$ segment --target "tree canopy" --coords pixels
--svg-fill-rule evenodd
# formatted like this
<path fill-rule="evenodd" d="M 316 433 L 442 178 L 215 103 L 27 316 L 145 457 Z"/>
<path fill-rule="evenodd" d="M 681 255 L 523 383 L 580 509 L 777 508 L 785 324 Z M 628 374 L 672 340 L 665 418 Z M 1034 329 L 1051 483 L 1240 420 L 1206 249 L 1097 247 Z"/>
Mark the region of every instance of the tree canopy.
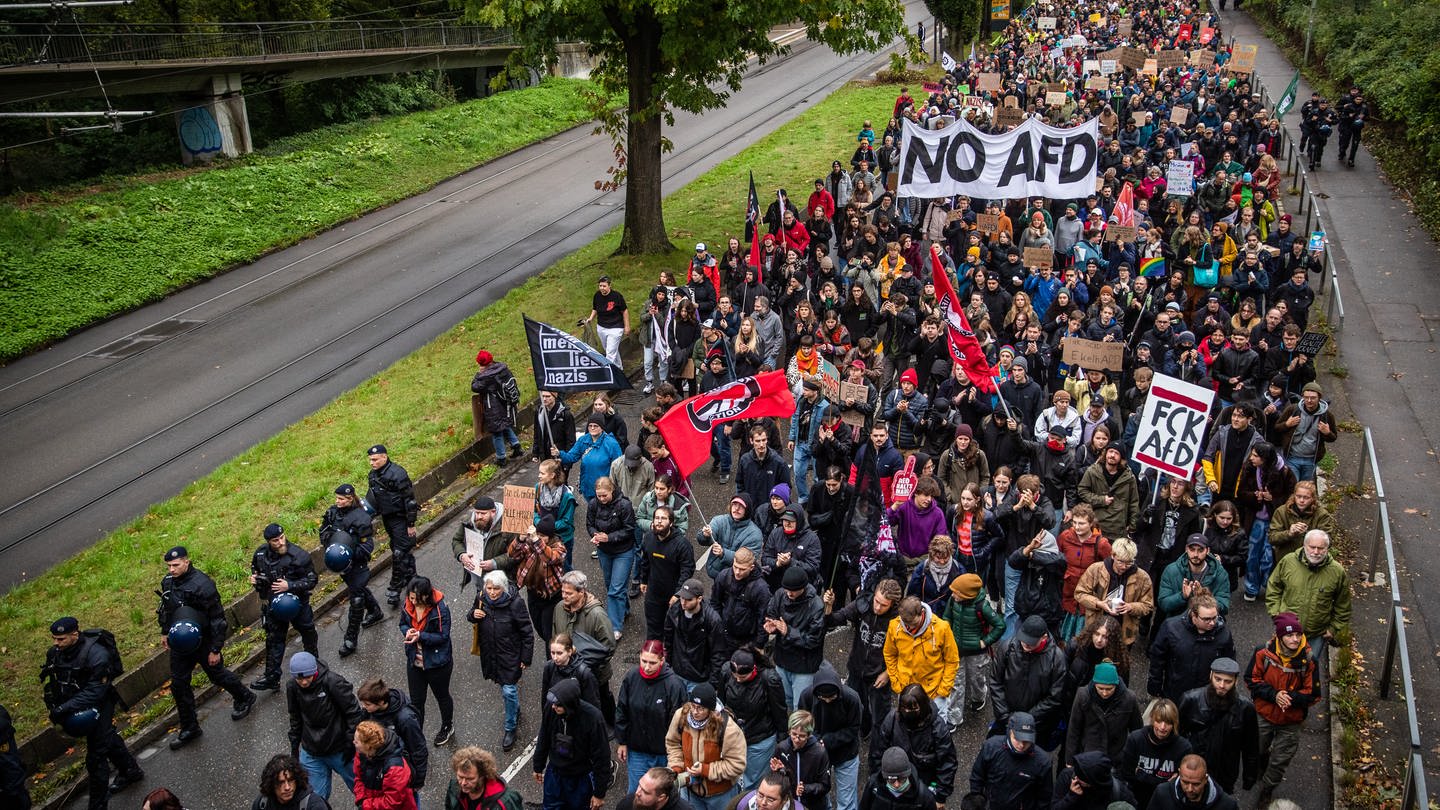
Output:
<path fill-rule="evenodd" d="M 680 0 L 467 0 L 469 13 L 481 21 L 511 29 L 524 47 L 516 55 L 517 63 L 547 62 L 555 56 L 557 42 L 585 42 L 598 64 L 591 76 L 608 96 L 628 95 L 625 114 L 608 122 L 617 141 L 618 173 L 626 188 L 625 226 L 619 252 L 644 253 L 670 249 L 661 211 L 661 155 L 668 146 L 662 136 L 662 122 L 670 122 L 676 109 L 696 113 L 723 106 L 730 93 L 739 89 L 750 56 L 765 61 L 784 52 L 767 37 L 774 26 L 792 21 L 804 24 L 807 36 L 841 53 L 876 50 L 904 34 L 904 6 L 899 0 Z M 626 135 L 623 145 L 617 140 L 622 125 Z"/>

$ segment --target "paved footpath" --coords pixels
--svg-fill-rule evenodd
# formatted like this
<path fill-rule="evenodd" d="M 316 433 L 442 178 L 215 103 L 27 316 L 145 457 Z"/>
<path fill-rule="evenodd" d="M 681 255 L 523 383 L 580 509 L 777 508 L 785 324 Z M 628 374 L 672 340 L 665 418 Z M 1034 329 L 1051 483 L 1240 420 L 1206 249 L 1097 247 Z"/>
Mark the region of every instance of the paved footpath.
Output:
<path fill-rule="evenodd" d="M 1320 369 L 1345 368 L 1341 392 L 1353 419 L 1372 429 L 1390 509 L 1402 598 L 1407 605 L 1416 699 L 1431 791 L 1440 789 L 1440 640 L 1440 600 L 1417 598 L 1417 592 L 1440 580 L 1440 556 L 1429 551 L 1432 513 L 1437 511 L 1437 448 L 1440 444 L 1440 424 L 1430 410 L 1440 377 L 1435 331 L 1440 328 L 1440 284 L 1433 271 L 1440 263 L 1440 247 L 1428 237 L 1406 202 L 1390 184 L 1363 143 L 1351 170 L 1335 158 L 1339 143 L 1332 141 L 1322 166 L 1308 177 L 1335 256 L 1345 316 L 1340 355 Z M 1224 30 L 1240 42 L 1259 45 L 1255 69 L 1273 101 L 1287 86 L 1296 68 L 1247 13 L 1227 10 L 1223 15 Z M 1357 586 L 1356 634 L 1375 678 L 1383 656 L 1388 612 L 1388 589 Z M 1376 708 L 1388 754 L 1402 761 L 1407 747 L 1403 706 L 1394 699 Z M 1342 516 L 1360 541 L 1361 555 L 1351 576 L 1369 568 L 1369 550 L 1374 531 L 1374 506 L 1344 510 Z M 1359 441 L 1351 441 L 1342 451 L 1337 483 L 1353 484 L 1358 474 Z M 1298 115 L 1292 112 L 1284 122 L 1298 139 Z M 1298 100 L 1309 100 L 1312 87 L 1301 78 Z M 1285 204 L 1293 210 L 1298 197 L 1289 196 Z"/>

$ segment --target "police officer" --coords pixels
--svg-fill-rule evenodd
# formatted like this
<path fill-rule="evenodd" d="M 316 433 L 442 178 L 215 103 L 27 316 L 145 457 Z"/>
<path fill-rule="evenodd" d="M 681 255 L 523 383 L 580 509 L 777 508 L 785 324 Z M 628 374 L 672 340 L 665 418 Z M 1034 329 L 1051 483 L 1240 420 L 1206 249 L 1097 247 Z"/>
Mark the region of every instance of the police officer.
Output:
<path fill-rule="evenodd" d="M 113 713 L 120 699 L 112 682 L 121 670 L 119 657 L 113 646 L 113 637 L 102 631 L 91 631 L 82 635 L 77 619 L 63 616 L 51 625 L 50 632 L 54 645 L 49 651 L 41 675 L 45 682 L 44 697 L 52 722 L 63 724 L 78 713 L 94 710 L 97 714 L 84 732 L 86 740 L 86 768 L 88 776 L 88 807 L 92 810 L 107 808 L 110 794 L 143 779 L 144 773 L 136 759 L 127 748 L 113 725 Z M 112 762 L 117 771 L 114 781 L 109 781 Z"/>
<path fill-rule="evenodd" d="M 1335 111 L 1331 108 L 1327 99 L 1321 98 L 1314 110 L 1305 117 L 1304 124 L 1308 128 L 1309 158 L 1309 171 L 1317 170 L 1323 157 L 1323 151 L 1334 128 L 1338 121 Z"/>
<path fill-rule="evenodd" d="M 343 532 L 351 552 L 349 567 L 339 573 L 349 589 L 349 614 L 343 642 L 339 654 L 343 659 L 356 651 L 359 632 L 362 627 L 370 627 L 385 620 L 378 602 L 368 587 L 370 576 L 369 563 L 374 550 L 372 517 L 362 504 L 353 485 L 344 482 L 334 490 L 335 502 L 323 516 L 319 533 L 322 545 L 328 548 Z"/>
<path fill-rule="evenodd" d="M 283 527 L 271 522 L 263 531 L 265 543 L 256 550 L 252 558 L 250 581 L 261 601 L 266 637 L 265 669 L 262 676 L 249 685 L 253 690 L 278 690 L 280 683 L 280 670 L 289 629 L 292 624 L 300 636 L 305 652 L 318 653 L 318 637 L 309 600 L 311 592 L 318 581 L 310 554 L 288 543 Z M 287 610 L 293 610 L 293 603 L 286 605 L 281 598 L 283 594 L 292 594 L 299 602 L 299 612 L 288 619 L 285 615 Z"/>
<path fill-rule="evenodd" d="M 1349 94 L 1339 107 L 1339 159 L 1353 169 L 1355 155 L 1361 140 L 1363 128 L 1368 118 L 1368 106 L 1358 88 L 1352 87 Z"/>
<path fill-rule="evenodd" d="M 387 589 L 387 600 L 391 608 L 398 607 L 401 591 L 416 574 L 413 552 L 419 508 L 414 496 L 413 485 L 407 472 L 389 459 L 385 445 L 374 445 L 367 451 L 370 467 L 366 500 L 381 518 L 391 542 L 392 555 L 390 580 Z"/>
<path fill-rule="evenodd" d="M 180 721 L 181 730 L 169 745 L 172 750 L 178 750 L 203 735 L 196 712 L 196 703 L 191 681 L 194 668 L 200 666 L 212 683 L 230 693 L 234 701 L 231 719 L 237 721 L 247 717 L 258 698 L 223 663 L 222 649 L 228 632 L 224 609 L 213 579 L 192 566 L 187 550 L 181 545 L 166 551 L 164 558 L 168 571 L 157 594 L 161 597 L 157 613 L 162 636 L 162 643 L 170 653 L 172 691 Z M 198 628 L 198 644 L 191 639 L 190 625 Z M 172 643 L 171 634 L 178 630 L 180 634 Z"/>
<path fill-rule="evenodd" d="M 1311 98 L 1300 107 L 1300 129 L 1301 137 L 1298 147 L 1302 156 L 1309 156 L 1309 142 L 1311 134 L 1308 123 L 1311 117 L 1319 108 L 1321 97 L 1319 93 L 1312 91 Z"/>
<path fill-rule="evenodd" d="M 0 703 L 0 810 L 30 810 L 32 803 L 26 783 L 26 770 L 19 754 L 13 721 L 6 707 Z"/>

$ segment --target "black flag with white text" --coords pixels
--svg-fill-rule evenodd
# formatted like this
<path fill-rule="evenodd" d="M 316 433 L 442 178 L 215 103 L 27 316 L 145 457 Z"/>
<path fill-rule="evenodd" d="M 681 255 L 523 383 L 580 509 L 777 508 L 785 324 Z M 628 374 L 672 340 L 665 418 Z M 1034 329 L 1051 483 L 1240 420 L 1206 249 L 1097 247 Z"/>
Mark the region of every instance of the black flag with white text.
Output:
<path fill-rule="evenodd" d="M 565 393 L 585 391 L 631 389 L 632 385 L 622 369 L 611 363 L 604 354 L 585 342 L 549 324 L 532 320 L 522 315 L 525 325 L 537 390 L 547 390 Z"/>

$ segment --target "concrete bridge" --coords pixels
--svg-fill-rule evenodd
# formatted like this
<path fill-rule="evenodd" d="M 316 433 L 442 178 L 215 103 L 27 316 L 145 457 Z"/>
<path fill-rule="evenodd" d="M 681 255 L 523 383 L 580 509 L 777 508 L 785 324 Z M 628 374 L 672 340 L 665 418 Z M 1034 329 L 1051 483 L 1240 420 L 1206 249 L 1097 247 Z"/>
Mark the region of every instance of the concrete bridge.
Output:
<path fill-rule="evenodd" d="M 164 93 L 193 97 L 196 103 L 175 114 L 185 163 L 221 155 L 234 156 L 252 151 L 243 86 L 454 68 L 498 69 L 517 47 L 507 31 L 443 20 L 407 21 L 335 21 L 208 23 L 182 25 L 112 24 L 16 24 L 0 35 L 0 103 L 15 109 L 28 100 L 102 96 L 115 97 Z"/>

